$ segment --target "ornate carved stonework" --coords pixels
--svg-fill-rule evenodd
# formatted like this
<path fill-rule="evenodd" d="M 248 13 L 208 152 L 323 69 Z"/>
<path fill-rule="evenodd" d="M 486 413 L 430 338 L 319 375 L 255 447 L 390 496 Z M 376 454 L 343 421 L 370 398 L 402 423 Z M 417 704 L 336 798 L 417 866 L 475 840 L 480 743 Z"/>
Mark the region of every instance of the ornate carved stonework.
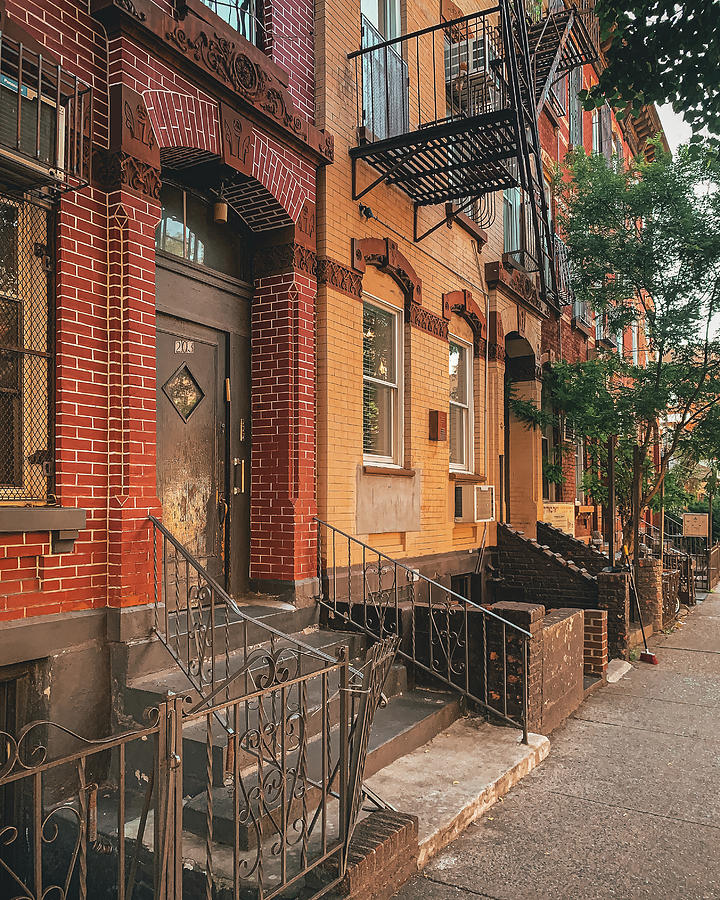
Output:
<path fill-rule="evenodd" d="M 469 290 L 457 290 L 443 294 L 443 315 L 448 321 L 452 313 L 459 315 L 469 324 L 473 332 L 474 355 L 479 356 L 484 353 L 486 324 L 485 316 L 478 305 L 474 300 Z"/>
<path fill-rule="evenodd" d="M 111 151 L 99 150 L 94 153 L 93 168 L 93 176 L 95 181 L 100 188 L 109 192 L 123 188 L 159 201 L 161 182 L 159 169 L 120 150 Z"/>
<path fill-rule="evenodd" d="M 357 272 L 365 273 L 367 265 L 373 265 L 393 278 L 403 291 L 405 295 L 406 303 L 414 302 L 420 304 L 422 300 L 422 283 L 411 264 L 398 248 L 396 243 L 389 239 L 364 238 L 352 240 L 352 266 Z"/>
<path fill-rule="evenodd" d="M 254 131 L 252 123 L 246 118 L 224 103 L 220 103 L 220 123 L 223 152 L 223 162 L 245 175 L 252 176 L 254 156 Z"/>
<path fill-rule="evenodd" d="M 317 261 L 315 253 L 310 249 L 294 242 L 261 248 L 256 254 L 254 270 L 257 277 L 264 277 L 292 271 L 301 271 L 315 278 L 317 273 Z"/>
<path fill-rule="evenodd" d="M 444 317 L 436 315 L 418 303 L 409 303 L 409 320 L 411 325 L 429 334 L 444 340 L 448 340 L 448 322 Z"/>
<path fill-rule="evenodd" d="M 160 169 L 160 150 L 147 110 L 143 96 L 125 85 L 118 84 L 110 87 L 110 142 L 112 151 L 121 151 L 139 161 Z"/>
<path fill-rule="evenodd" d="M 328 284 L 339 291 L 360 300 L 362 293 L 362 276 L 346 267 L 339 262 L 328 257 L 317 257 L 317 274 L 318 284 Z"/>
<path fill-rule="evenodd" d="M 193 75 L 211 95 L 215 92 L 213 82 L 221 84 L 234 92 L 263 118 L 271 120 L 286 134 L 291 135 L 311 152 L 313 161 L 332 162 L 334 155 L 334 140 L 332 135 L 310 123 L 299 112 L 287 87 L 288 75 L 261 50 L 245 39 L 229 24 L 215 18 L 212 25 L 205 21 L 201 12 L 204 1 L 184 4 L 177 12 L 182 13 L 179 19 L 168 14 L 152 0 L 90 0 L 91 14 L 104 24 L 111 38 L 128 29 L 128 15 L 168 46 L 191 62 L 200 70 Z"/>
<path fill-rule="evenodd" d="M 488 350 L 489 359 L 500 362 L 505 361 L 505 351 L 504 330 L 502 318 L 499 312 L 495 310 L 491 310 L 489 315 L 488 330 L 488 335 L 487 339 L 489 343 Z"/>
<path fill-rule="evenodd" d="M 497 288 L 501 289 L 514 300 L 522 302 L 528 307 L 544 316 L 548 314 L 547 305 L 539 296 L 534 279 L 523 269 L 505 260 L 501 262 L 490 262 L 485 264 L 485 276 L 490 289 Z"/>

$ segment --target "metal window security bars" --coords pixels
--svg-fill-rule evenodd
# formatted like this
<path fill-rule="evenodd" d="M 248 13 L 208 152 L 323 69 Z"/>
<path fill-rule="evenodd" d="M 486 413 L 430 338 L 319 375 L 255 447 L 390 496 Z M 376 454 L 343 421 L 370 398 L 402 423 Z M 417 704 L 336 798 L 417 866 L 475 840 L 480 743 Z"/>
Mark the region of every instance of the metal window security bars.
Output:
<path fill-rule="evenodd" d="M 53 471 L 52 467 L 53 367 L 53 319 L 50 298 L 51 276 L 51 242 L 48 210 L 44 206 L 0 194 L 0 501 L 31 503 L 52 503 Z"/>
<path fill-rule="evenodd" d="M 89 185 L 92 165 L 91 136 L 93 116 L 93 94 L 90 86 L 50 59 L 0 32 L 0 174 L 15 187 L 25 190 L 61 192 Z"/>
<path fill-rule="evenodd" d="M 399 640 L 392 635 L 372 645 L 361 669 L 351 668 L 345 646 L 333 658 L 246 617 L 156 519 L 152 524 L 155 547 L 157 604 L 170 610 L 157 610 L 156 630 L 189 678 L 189 688 L 146 710 L 146 722 L 130 730 L 99 739 L 87 739 L 59 723 L 36 720 L 16 731 L 6 726 L 0 734 L 0 897 L 116 898 L 120 900 L 214 898 L 269 900 L 289 893 L 307 900 L 324 895 L 344 877 L 353 831 L 367 794 L 362 784 L 371 725 Z M 227 655 L 218 634 L 232 623 L 219 610 L 230 609 L 247 638 L 236 652 Z"/>
<path fill-rule="evenodd" d="M 390 636 L 399 639 L 398 655 L 409 662 L 417 680 L 429 677 L 429 683 L 447 686 L 481 709 L 490 719 L 522 729 L 523 739 L 527 743 L 527 676 L 530 633 L 521 627 L 325 522 L 316 519 L 318 528 L 318 573 L 321 583 L 320 602 L 327 612 L 328 623 L 354 627 L 378 641 Z"/>
<path fill-rule="evenodd" d="M 205 5 L 212 10 L 224 21 L 230 25 L 246 39 L 260 48 L 265 49 L 266 41 L 264 25 L 262 19 L 262 4 L 257 3 L 253 0 L 201 0 Z M 185 0 L 176 0 L 176 7 L 180 13 L 186 8 Z"/>

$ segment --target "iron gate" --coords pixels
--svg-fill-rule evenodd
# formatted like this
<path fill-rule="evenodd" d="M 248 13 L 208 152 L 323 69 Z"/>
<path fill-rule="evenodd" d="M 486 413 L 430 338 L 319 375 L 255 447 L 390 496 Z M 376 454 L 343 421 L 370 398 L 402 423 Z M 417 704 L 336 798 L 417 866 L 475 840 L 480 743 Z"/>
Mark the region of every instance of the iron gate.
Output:
<path fill-rule="evenodd" d="M 371 649 L 362 683 L 350 667 L 344 647 L 335 662 L 309 660 L 281 648 L 250 653 L 234 678 L 249 688 L 238 699 L 226 698 L 227 683 L 200 700 L 197 693 L 173 696 L 147 712 L 147 726 L 99 740 L 89 740 L 56 723 L 38 720 L 15 733 L 0 732 L 0 790 L 13 793 L 12 818 L 0 823 L 0 896 L 39 899 L 44 897 L 176 900 L 183 897 L 274 898 L 296 883 L 303 898 L 320 897 L 344 876 L 349 843 L 362 800 L 362 778 L 370 726 L 395 646 L 394 640 Z"/>

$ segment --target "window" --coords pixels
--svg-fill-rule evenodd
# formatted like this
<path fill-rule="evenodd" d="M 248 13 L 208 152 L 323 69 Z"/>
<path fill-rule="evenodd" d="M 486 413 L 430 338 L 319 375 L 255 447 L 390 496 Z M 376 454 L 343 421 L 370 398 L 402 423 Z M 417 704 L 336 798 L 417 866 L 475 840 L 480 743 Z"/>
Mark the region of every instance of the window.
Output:
<path fill-rule="evenodd" d="M 577 67 L 569 72 L 569 106 L 568 110 L 569 120 L 569 136 L 571 144 L 575 147 L 582 146 L 583 142 L 583 112 L 582 103 L 578 96 L 582 86 L 583 73 L 581 67 Z"/>
<path fill-rule="evenodd" d="M 51 501 L 52 479 L 52 323 L 49 273 L 51 258 L 48 211 L 43 207 L 24 201 L 0 196 L 0 500 L 26 503 Z"/>
<path fill-rule="evenodd" d="M 409 128 L 409 98 L 408 67 L 400 52 L 400 43 L 362 55 L 363 124 L 378 141 L 407 132 Z M 386 7 L 371 3 L 373 15 L 361 15 L 361 37 L 363 49 L 396 37 L 395 30 L 399 30 L 399 15 L 387 10 L 381 17 L 380 13 Z"/>
<path fill-rule="evenodd" d="M 582 440 L 578 440 L 576 444 L 575 461 L 576 500 L 581 506 L 585 501 L 585 494 L 583 486 L 584 482 L 584 448 Z"/>
<path fill-rule="evenodd" d="M 263 3 L 258 3 L 254 0 L 201 0 L 204 4 L 214 11 L 220 18 L 229 24 L 251 43 L 262 46 L 263 26 L 261 18 Z"/>
<path fill-rule="evenodd" d="M 632 357 L 632 362 L 634 366 L 639 366 L 639 327 L 637 321 L 631 325 Z"/>
<path fill-rule="evenodd" d="M 400 16 L 400 0 L 361 0 L 361 14 L 374 28 L 379 34 L 382 40 L 390 40 L 400 36 L 401 31 Z"/>
<path fill-rule="evenodd" d="M 469 471 L 472 464 L 472 359 L 470 346 L 451 338 L 449 345 L 449 370 L 450 392 L 449 417 L 450 469 Z"/>
<path fill-rule="evenodd" d="M 517 187 L 504 189 L 503 198 L 504 253 L 512 254 L 516 261 L 521 262 L 521 242 L 521 189 Z"/>
<path fill-rule="evenodd" d="M 565 115 L 567 111 L 568 77 L 566 72 L 552 85 L 551 90 L 552 97 L 557 110 L 561 115 Z"/>
<path fill-rule="evenodd" d="M 161 200 L 162 208 L 161 219 L 156 231 L 156 249 L 183 259 L 193 264 L 207 268 L 244 280 L 250 280 L 248 249 L 235 216 L 231 215 L 227 224 L 216 224 L 213 219 L 213 204 L 195 194 L 169 183 L 163 183 L 161 190 Z"/>
<path fill-rule="evenodd" d="M 592 154 L 599 154 L 602 148 L 601 125 L 599 113 L 597 109 L 592 111 Z"/>
<path fill-rule="evenodd" d="M 550 439 L 544 435 L 541 438 L 541 452 L 543 473 L 542 478 L 543 500 L 550 501 L 551 497 L 551 484 L 547 476 L 547 467 L 550 462 Z"/>
<path fill-rule="evenodd" d="M 374 463 L 399 464 L 401 448 L 401 385 L 402 360 L 400 337 L 400 311 L 379 302 L 365 300 L 363 306 L 363 447 L 364 455 Z"/>

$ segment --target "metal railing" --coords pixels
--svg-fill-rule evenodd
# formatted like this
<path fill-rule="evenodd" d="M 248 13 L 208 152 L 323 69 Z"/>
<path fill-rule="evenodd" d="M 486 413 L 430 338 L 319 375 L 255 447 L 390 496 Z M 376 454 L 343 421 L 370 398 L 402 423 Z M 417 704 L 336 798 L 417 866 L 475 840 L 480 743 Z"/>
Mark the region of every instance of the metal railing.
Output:
<path fill-rule="evenodd" d="M 712 592 L 720 582 L 720 543 L 716 544 L 707 551 L 708 558 L 707 565 L 707 590 Z"/>
<path fill-rule="evenodd" d="M 180 669 L 184 672 L 199 698 L 216 697 L 220 688 L 228 701 L 232 698 L 232 690 L 248 690 L 247 678 L 241 683 L 236 676 L 237 671 L 245 668 L 260 644 L 266 644 L 273 654 L 277 653 L 284 664 L 296 666 L 300 671 L 335 663 L 333 657 L 248 615 L 157 518 L 149 516 L 152 529 L 154 630 Z"/>
<path fill-rule="evenodd" d="M 568 304 L 574 302 L 574 294 L 572 288 L 570 262 L 569 252 L 566 244 L 557 234 L 553 234 L 554 242 L 555 259 L 559 300 L 564 304 Z"/>
<path fill-rule="evenodd" d="M 329 611 L 331 618 L 361 630 L 375 639 L 396 636 L 400 639 L 398 654 L 412 664 L 416 676 L 425 673 L 455 691 L 493 717 L 522 729 L 523 739 L 527 743 L 528 716 L 527 711 L 529 632 L 517 625 L 322 520 L 316 519 L 318 527 L 318 574 L 321 581 L 320 603 Z"/>
<path fill-rule="evenodd" d="M 14 172 L 20 183 L 30 188 L 48 186 L 61 190 L 81 187 L 89 183 L 91 177 L 92 155 L 93 94 L 90 86 L 65 69 L 4 34 L 0 33 L 0 160 Z"/>
<path fill-rule="evenodd" d="M 202 3 L 212 10 L 224 21 L 231 26 L 243 37 L 260 48 L 265 50 L 266 42 L 265 30 L 262 18 L 262 5 L 258 5 L 255 0 L 202 0 Z M 183 0 L 178 0 L 181 4 Z"/>
<path fill-rule="evenodd" d="M 512 102 L 504 76 L 502 41 L 499 30 L 500 7 L 496 7 L 386 40 L 365 17 L 362 22 L 362 48 L 347 55 L 355 66 L 357 122 L 363 142 L 382 140 L 439 123 L 448 123 L 508 108 Z"/>
<path fill-rule="evenodd" d="M 0 732 L 0 897 L 58 897 L 178 900 L 183 897 L 274 898 L 312 873 L 314 890 L 306 883 L 304 897 L 322 895 L 344 876 L 350 840 L 363 797 L 362 782 L 370 724 L 394 653 L 395 642 L 376 645 L 367 660 L 372 674 L 362 686 L 352 676 L 345 647 L 336 660 L 303 672 L 302 657 L 283 658 L 283 651 L 257 650 L 234 675 L 244 686 L 243 696 L 229 701 L 216 694 L 193 704 L 193 696 L 175 695 L 148 711 L 148 726 L 91 741 L 54 722 L 32 722 L 16 733 Z M 229 734 L 216 731 L 219 720 L 230 722 Z M 183 773 L 192 770 L 194 788 L 189 791 Z M 217 777 L 217 751 L 222 753 L 222 778 Z M 199 767 L 196 746 L 204 748 L 204 763 Z"/>

